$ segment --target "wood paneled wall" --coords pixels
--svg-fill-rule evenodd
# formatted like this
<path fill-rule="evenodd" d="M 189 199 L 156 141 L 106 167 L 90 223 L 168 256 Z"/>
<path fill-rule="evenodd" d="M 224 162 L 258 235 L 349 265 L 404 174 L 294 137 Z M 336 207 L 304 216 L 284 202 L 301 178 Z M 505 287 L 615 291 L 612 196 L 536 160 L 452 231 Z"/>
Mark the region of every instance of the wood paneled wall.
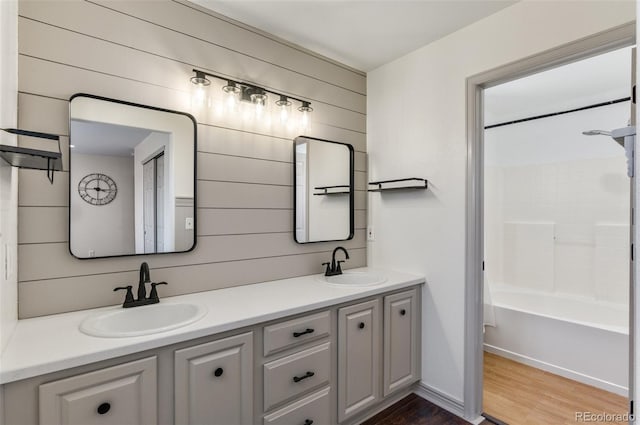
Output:
<path fill-rule="evenodd" d="M 154 281 L 168 281 L 160 296 L 176 295 L 322 272 L 320 263 L 327 260 L 335 246 L 344 245 L 351 253 L 350 268 L 366 265 L 366 141 L 365 126 L 366 84 L 365 75 L 184 1 L 139 1 L 20 0 L 19 9 L 19 127 L 62 135 L 65 172 L 56 173 L 54 184 L 50 186 L 43 171 L 21 170 L 19 177 L 19 317 L 24 318 L 121 303 L 122 294 L 111 292 L 115 285 L 136 284 L 140 262 L 148 261 Z M 150 105 L 193 113 L 198 121 L 197 248 L 191 253 L 125 257 L 110 259 L 78 260 L 69 254 L 68 243 L 68 98 L 78 91 Z M 293 239 L 293 135 L 277 128 L 261 129 L 228 117 L 216 118 L 212 112 L 190 110 L 190 79 L 193 67 L 247 81 L 312 102 L 314 109 L 309 136 L 351 143 L 356 151 L 356 232 L 353 240 L 339 243 L 296 244 Z"/>

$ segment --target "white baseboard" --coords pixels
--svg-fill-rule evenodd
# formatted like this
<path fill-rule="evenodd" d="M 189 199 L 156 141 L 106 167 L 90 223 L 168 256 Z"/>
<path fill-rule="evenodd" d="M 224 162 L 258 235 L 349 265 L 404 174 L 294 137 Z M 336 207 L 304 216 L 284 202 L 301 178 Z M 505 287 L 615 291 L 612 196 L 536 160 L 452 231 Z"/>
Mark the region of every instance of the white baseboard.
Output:
<path fill-rule="evenodd" d="M 428 385 L 423 382 L 419 382 L 414 389 L 414 393 L 424 399 L 464 419 L 464 404 L 462 401 L 455 398 L 450 395 Z"/>
<path fill-rule="evenodd" d="M 628 388 L 606 381 L 568 369 L 564 368 L 539 360 L 507 350 L 485 343 L 484 350 L 491 353 L 546 371 L 570 379 L 608 391 L 628 398 Z"/>

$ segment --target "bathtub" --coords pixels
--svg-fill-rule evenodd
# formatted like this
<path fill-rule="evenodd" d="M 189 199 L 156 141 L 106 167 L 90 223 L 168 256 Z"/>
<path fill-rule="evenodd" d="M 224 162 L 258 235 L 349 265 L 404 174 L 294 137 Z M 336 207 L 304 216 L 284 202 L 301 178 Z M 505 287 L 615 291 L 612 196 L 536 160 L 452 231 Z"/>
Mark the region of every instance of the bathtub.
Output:
<path fill-rule="evenodd" d="M 485 350 L 574 380 L 625 396 L 628 392 L 628 360 L 629 354 L 628 317 L 628 307 L 615 304 L 568 296 L 546 294 L 506 285 L 492 284 L 490 288 L 495 317 L 495 326 L 486 326 L 484 341 Z"/>

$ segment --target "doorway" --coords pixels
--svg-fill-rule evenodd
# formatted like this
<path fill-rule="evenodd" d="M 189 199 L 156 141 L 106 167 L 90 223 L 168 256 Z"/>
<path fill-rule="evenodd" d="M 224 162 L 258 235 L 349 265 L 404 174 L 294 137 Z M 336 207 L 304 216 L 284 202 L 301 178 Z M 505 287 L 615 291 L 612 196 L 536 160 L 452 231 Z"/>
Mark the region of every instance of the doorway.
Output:
<path fill-rule="evenodd" d="M 625 149 L 607 135 L 590 135 L 593 129 L 621 128 L 628 124 L 631 112 L 631 48 L 623 48 L 574 62 L 485 89 L 484 94 L 484 292 L 484 412 L 511 425 L 530 423 L 571 423 L 590 413 L 608 413 L 615 423 L 623 423 L 628 407 L 630 180 L 627 174 Z"/>
<path fill-rule="evenodd" d="M 632 45 L 635 37 L 635 29 L 631 24 L 617 28 L 500 68 L 469 78 L 467 82 L 468 106 L 468 141 L 467 226 L 465 340 L 465 383 L 464 394 L 465 416 L 473 421 L 482 413 L 483 364 L 484 342 L 483 326 L 484 320 L 483 298 L 484 262 L 484 177 L 484 130 L 483 103 L 485 90 L 516 79 L 531 75 L 563 65 Z M 633 362 L 631 362 L 631 378 L 629 382 L 629 389 L 632 397 L 635 379 Z M 632 324 L 630 336 L 630 351 L 633 351 L 634 332 L 636 328 Z M 635 293 L 630 298 L 632 307 L 636 304 Z M 535 234 L 537 229 L 529 229 Z"/>
<path fill-rule="evenodd" d="M 164 252 L 164 224 L 165 184 L 164 162 L 165 156 L 163 151 L 143 164 L 143 208 L 144 230 L 144 253 Z"/>

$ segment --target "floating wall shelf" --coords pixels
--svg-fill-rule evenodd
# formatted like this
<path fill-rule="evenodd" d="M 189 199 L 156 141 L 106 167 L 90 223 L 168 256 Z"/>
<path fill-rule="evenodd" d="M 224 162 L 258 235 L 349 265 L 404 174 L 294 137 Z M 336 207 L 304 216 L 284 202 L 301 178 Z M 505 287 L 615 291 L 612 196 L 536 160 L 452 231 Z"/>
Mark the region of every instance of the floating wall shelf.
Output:
<path fill-rule="evenodd" d="M 314 190 L 320 190 L 323 192 L 317 193 L 312 194 L 318 196 L 331 195 L 335 195 L 350 194 L 350 185 L 336 185 L 334 186 L 328 186 L 314 187 Z"/>
<path fill-rule="evenodd" d="M 62 171 L 62 154 L 60 150 L 60 143 L 58 135 L 8 128 L 10 129 L 0 129 L 6 132 L 17 135 L 54 140 L 58 142 L 58 152 L 27 148 L 8 145 L 0 145 L 0 157 L 6 161 L 9 165 L 20 168 L 29 169 L 46 170 L 49 181 L 53 184 L 53 179 L 54 171 Z"/>
<path fill-rule="evenodd" d="M 426 179 L 420 178 L 406 178 L 402 179 L 383 180 L 379 181 L 369 182 L 369 186 L 378 186 L 373 188 L 369 188 L 367 192 L 381 192 L 388 191 L 411 190 L 424 190 L 428 188 L 428 183 Z M 391 184 L 406 183 L 399 185 L 393 185 Z"/>

